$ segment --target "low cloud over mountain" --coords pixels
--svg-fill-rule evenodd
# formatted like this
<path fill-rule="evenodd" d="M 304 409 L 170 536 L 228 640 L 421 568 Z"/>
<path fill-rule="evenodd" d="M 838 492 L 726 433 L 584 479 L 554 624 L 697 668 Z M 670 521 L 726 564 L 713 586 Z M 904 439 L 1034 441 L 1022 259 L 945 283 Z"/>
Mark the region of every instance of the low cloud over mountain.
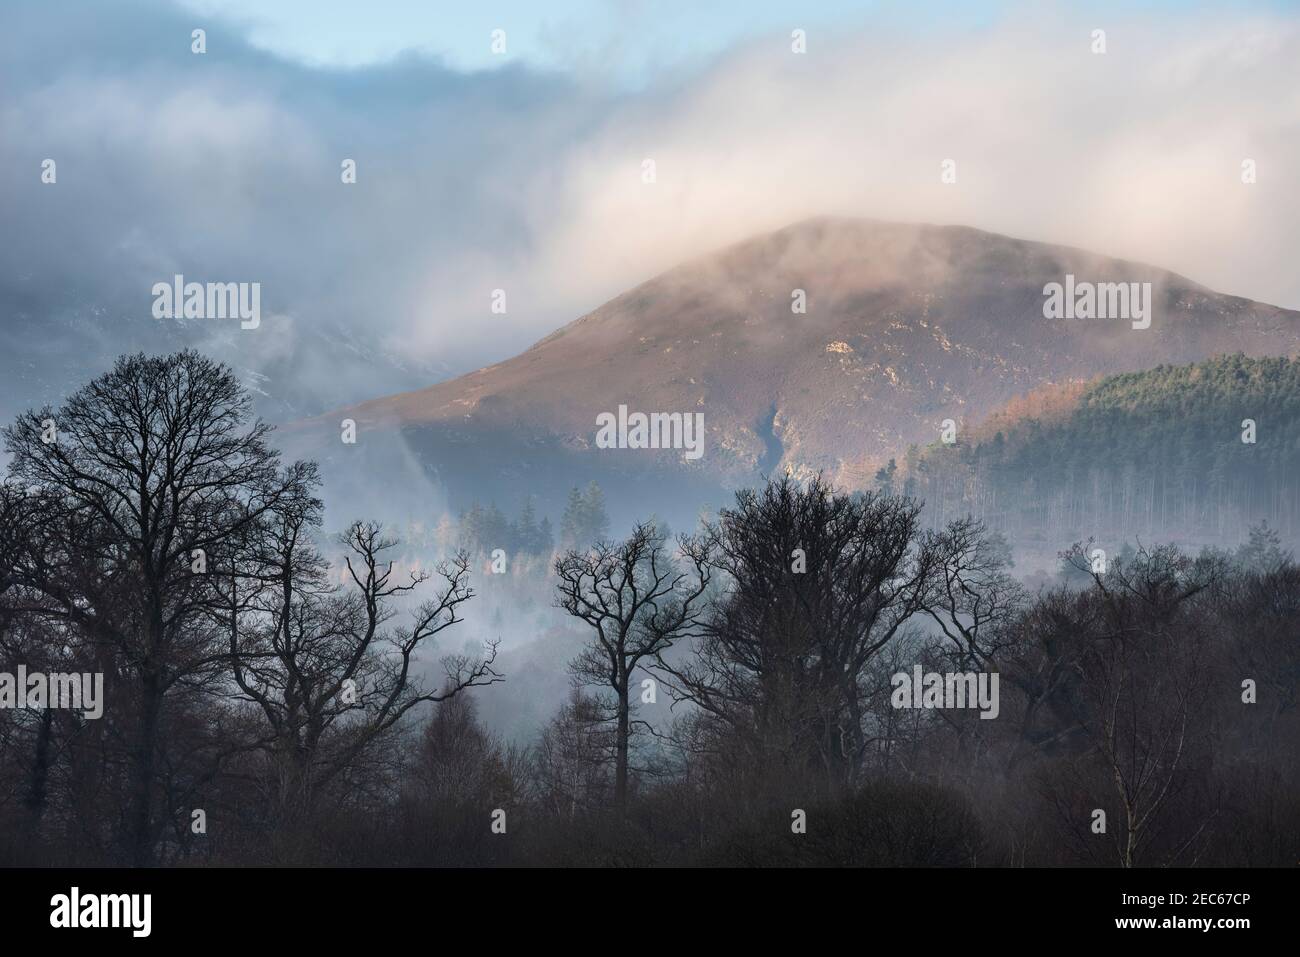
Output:
<path fill-rule="evenodd" d="M 936 441 L 945 418 L 959 424 L 984 418 L 1002 403 L 1046 383 L 1199 360 L 1218 354 L 1289 355 L 1300 349 L 1300 313 L 1217 293 L 1166 270 L 1070 248 L 1015 239 L 965 227 L 893 224 L 851 219 L 814 219 L 748 240 L 654 277 L 562 328 L 517 357 L 428 388 L 354 406 L 289 429 L 291 444 L 346 472 L 350 452 L 339 444 L 339 421 L 354 418 L 363 441 L 408 449 L 416 475 L 423 469 L 450 490 L 453 501 L 491 489 L 546 494 L 606 470 L 636 481 L 653 472 L 725 488 L 750 483 L 762 472 L 825 470 L 844 486 L 863 486 L 877 466 L 910 444 Z M 622 405 L 631 412 L 704 413 L 705 453 L 696 461 L 681 451 L 596 448 L 597 417 Z M 1138 329 L 1128 318 L 1045 318 L 1044 288 L 1068 279 L 1082 283 L 1150 284 L 1150 327 Z"/>

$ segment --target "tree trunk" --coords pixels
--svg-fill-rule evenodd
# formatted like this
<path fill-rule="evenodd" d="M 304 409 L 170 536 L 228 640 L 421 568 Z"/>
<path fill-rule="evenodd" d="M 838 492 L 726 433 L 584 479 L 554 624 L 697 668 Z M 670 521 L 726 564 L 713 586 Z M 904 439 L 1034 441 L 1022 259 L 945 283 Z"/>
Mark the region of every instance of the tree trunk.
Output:
<path fill-rule="evenodd" d="M 630 728 L 628 690 L 626 685 L 619 691 L 616 742 L 616 762 L 615 803 L 621 817 L 626 811 L 628 793 L 628 770 L 629 728 Z"/>
<path fill-rule="evenodd" d="M 146 673 L 142 680 L 142 709 L 138 739 L 132 767 L 132 805 L 128 823 L 128 850 L 132 866 L 143 867 L 153 863 L 153 817 L 152 801 L 159 727 L 162 704 L 161 683 L 157 675 Z"/>
<path fill-rule="evenodd" d="M 28 792 L 24 800 L 25 806 L 30 815 L 33 834 L 40 822 L 47 805 L 47 785 L 51 754 L 53 710 L 48 707 L 42 713 L 38 730 Z"/>

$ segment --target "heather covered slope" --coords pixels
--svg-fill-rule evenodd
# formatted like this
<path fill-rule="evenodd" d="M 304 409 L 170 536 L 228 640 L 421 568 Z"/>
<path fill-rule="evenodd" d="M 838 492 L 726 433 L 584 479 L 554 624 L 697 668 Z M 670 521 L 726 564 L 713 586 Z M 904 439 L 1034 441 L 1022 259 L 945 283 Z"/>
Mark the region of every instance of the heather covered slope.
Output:
<path fill-rule="evenodd" d="M 943 420 L 978 421 L 1018 395 L 1050 383 L 1201 360 L 1217 354 L 1288 355 L 1300 348 L 1300 313 L 1217 293 L 1159 268 L 955 226 L 903 225 L 861 220 L 815 219 L 751 239 L 653 278 L 562 328 L 516 357 L 425 389 L 381 398 L 294 426 L 288 439 L 314 458 L 339 459 L 338 422 L 352 417 L 374 445 L 397 434 L 418 467 L 433 470 L 455 500 L 485 480 L 499 491 L 522 483 L 545 498 L 556 488 L 613 472 L 638 479 L 655 470 L 701 487 L 736 487 L 764 472 L 823 470 L 842 487 L 866 486 L 877 467 L 910 444 L 933 441 Z M 707 437 L 703 459 L 687 463 L 681 454 L 593 450 L 596 416 L 622 404 L 633 410 L 703 412 Z M 1043 287 L 1070 274 L 1092 282 L 1151 282 L 1155 313 L 1150 329 L 1137 330 L 1125 319 L 1045 319 Z M 806 292 L 807 313 L 792 312 L 793 290 Z"/>

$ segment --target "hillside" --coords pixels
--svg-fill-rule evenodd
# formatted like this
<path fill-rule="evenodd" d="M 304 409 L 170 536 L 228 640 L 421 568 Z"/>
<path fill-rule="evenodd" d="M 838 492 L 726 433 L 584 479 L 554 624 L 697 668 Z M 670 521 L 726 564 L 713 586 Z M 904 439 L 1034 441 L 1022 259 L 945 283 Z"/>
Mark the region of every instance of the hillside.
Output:
<path fill-rule="evenodd" d="M 673 494 L 750 484 L 761 472 L 824 470 L 842 486 L 863 487 L 879 465 L 910 443 L 927 444 L 945 419 L 976 422 L 1018 395 L 1051 383 L 1202 359 L 1238 349 L 1249 355 L 1289 355 L 1300 349 L 1300 314 L 1212 291 L 1158 268 L 956 226 L 904 225 L 859 220 L 815 219 L 746 241 L 653 278 L 555 332 L 514 358 L 421 390 L 381 398 L 296 425 L 287 432 L 297 448 L 346 473 L 352 466 L 338 441 L 339 419 L 352 417 L 377 456 L 429 474 L 460 508 L 479 493 L 509 495 L 522 486 L 551 500 L 593 476 L 647 483 L 647 495 L 660 489 L 653 472 L 690 485 Z M 596 417 L 622 404 L 632 410 L 704 413 L 706 441 L 703 458 L 687 462 L 681 453 L 593 449 Z M 1123 319 L 1044 319 L 1044 286 L 1070 274 L 1093 281 L 1151 282 L 1155 311 L 1151 328 L 1139 330 Z M 807 314 L 792 313 L 792 290 L 806 291 Z"/>
<path fill-rule="evenodd" d="M 1300 361 L 1284 358 L 1254 359 L 1238 354 L 1189 365 L 1167 366 L 1048 389 L 1016 403 L 1018 415 L 996 414 L 950 444 L 911 450 L 889 484 L 928 501 L 934 521 L 971 511 L 1018 542 L 1111 536 L 1239 541 L 1250 525 L 1265 519 L 1288 538 L 1300 534 Z M 1245 420 L 1254 422 L 1254 442 L 1246 429 Z"/>

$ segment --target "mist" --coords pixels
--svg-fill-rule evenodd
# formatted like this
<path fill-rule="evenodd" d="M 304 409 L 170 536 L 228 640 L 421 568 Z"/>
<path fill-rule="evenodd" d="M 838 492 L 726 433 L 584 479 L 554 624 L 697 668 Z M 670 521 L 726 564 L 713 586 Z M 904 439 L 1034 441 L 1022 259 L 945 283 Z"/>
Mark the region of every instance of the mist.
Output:
<path fill-rule="evenodd" d="M 785 33 L 748 40 L 701 67 L 668 66 L 632 92 L 588 68 L 568 75 L 509 61 L 497 69 L 465 72 L 413 51 L 378 65 L 334 68 L 286 60 L 251 46 L 242 24 L 146 1 L 110 12 L 93 3 L 11 6 L 0 46 L 0 164 L 30 173 L 0 180 L 5 220 L 25 241 L 0 250 L 1 293 L 43 323 L 96 307 L 127 319 L 147 319 L 151 283 L 179 272 L 203 279 L 261 281 L 270 319 L 257 337 L 198 331 L 255 382 L 294 374 L 297 397 L 272 413 L 289 418 L 445 378 L 509 356 L 625 289 L 679 263 L 759 232 L 821 213 L 967 225 L 1153 263 L 1216 289 L 1286 306 L 1300 305 L 1300 281 L 1293 268 L 1300 209 L 1285 176 L 1300 163 L 1300 27 L 1281 14 L 1193 12 L 1172 19 L 1111 11 L 1096 22 L 1066 6 L 1013 9 L 979 30 L 918 30 L 889 17 L 860 30 L 809 32 L 806 54 L 795 54 Z M 58 189 L 40 183 L 41 159 L 58 161 Z M 190 53 L 190 30 L 208 30 L 208 53 Z M 355 185 L 339 182 L 344 159 L 358 163 Z M 1256 162 L 1257 183 L 1241 182 L 1246 159 Z M 508 295 L 504 314 L 489 310 L 497 289 Z M 1095 29 L 1105 29 L 1106 53 L 1092 53 Z M 955 184 L 939 179 L 945 160 L 954 162 Z"/>

